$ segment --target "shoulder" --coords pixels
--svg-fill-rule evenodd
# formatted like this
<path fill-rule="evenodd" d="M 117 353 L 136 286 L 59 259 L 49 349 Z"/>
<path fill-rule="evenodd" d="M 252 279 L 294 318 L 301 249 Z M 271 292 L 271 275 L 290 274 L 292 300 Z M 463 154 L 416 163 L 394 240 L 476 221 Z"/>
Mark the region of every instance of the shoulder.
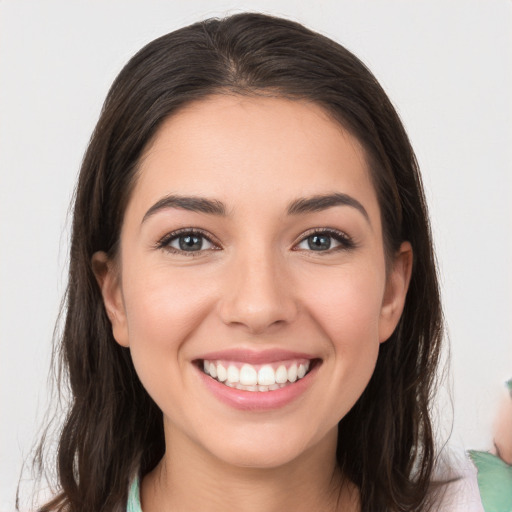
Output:
<path fill-rule="evenodd" d="M 434 510 L 438 512 L 485 512 L 482 503 L 480 496 L 477 478 L 477 470 L 468 459 L 447 475 L 449 479 L 453 478 L 453 481 L 443 486 L 443 489 L 439 496 L 438 505 Z"/>

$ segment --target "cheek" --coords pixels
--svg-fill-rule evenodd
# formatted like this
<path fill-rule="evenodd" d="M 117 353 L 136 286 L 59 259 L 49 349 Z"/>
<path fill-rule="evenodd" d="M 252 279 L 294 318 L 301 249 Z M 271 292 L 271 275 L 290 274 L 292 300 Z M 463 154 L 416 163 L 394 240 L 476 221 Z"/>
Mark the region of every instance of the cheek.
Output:
<path fill-rule="evenodd" d="M 156 267 L 125 274 L 130 276 L 125 282 L 123 289 L 131 354 L 135 366 L 145 386 L 151 389 L 151 380 L 161 371 L 168 371 L 171 378 L 176 372 L 176 365 L 183 365 L 185 343 L 199 326 L 211 308 L 212 300 L 212 291 L 204 284 L 209 282 L 202 277 L 193 277 L 193 273 L 181 272 L 170 272 L 168 268 Z"/>
<path fill-rule="evenodd" d="M 379 321 L 384 288 L 384 281 L 380 272 L 356 271 L 352 270 L 344 276 L 342 272 L 335 278 L 317 281 L 316 292 L 309 294 L 307 307 L 317 327 L 321 329 L 329 344 L 330 357 L 326 359 L 332 377 L 329 390 L 339 405 L 335 412 L 340 418 L 346 414 L 362 393 L 373 373 L 379 351 Z"/>
<path fill-rule="evenodd" d="M 172 333 L 172 338 L 181 339 L 194 327 L 211 303 L 212 292 L 211 279 L 202 271 L 188 272 L 183 269 L 169 269 L 166 265 L 156 265 L 145 268 L 140 268 L 135 271 L 127 270 L 127 278 L 123 283 L 123 292 L 131 339 L 136 341 L 141 333 L 151 334 L 157 338 L 163 335 L 168 338 Z"/>
<path fill-rule="evenodd" d="M 324 330 L 334 345 L 340 347 L 352 345 L 361 346 L 361 343 L 378 344 L 378 328 L 385 284 L 382 273 L 378 271 L 359 268 L 347 268 L 335 273 L 328 273 L 324 276 L 316 275 L 314 287 L 308 286 L 309 292 L 302 294 L 307 302 L 307 307 L 320 327 Z"/>

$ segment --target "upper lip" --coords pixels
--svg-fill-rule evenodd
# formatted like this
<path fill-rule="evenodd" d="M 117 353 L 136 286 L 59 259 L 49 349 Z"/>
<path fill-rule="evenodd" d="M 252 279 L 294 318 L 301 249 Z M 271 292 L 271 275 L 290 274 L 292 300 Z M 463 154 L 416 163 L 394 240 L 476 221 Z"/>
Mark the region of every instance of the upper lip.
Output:
<path fill-rule="evenodd" d="M 250 364 L 262 364 L 297 359 L 314 359 L 317 357 L 310 354 L 282 349 L 270 349 L 258 351 L 246 349 L 229 349 L 219 351 L 211 352 L 204 354 L 196 359 L 212 361 L 221 360 L 243 362 Z"/>

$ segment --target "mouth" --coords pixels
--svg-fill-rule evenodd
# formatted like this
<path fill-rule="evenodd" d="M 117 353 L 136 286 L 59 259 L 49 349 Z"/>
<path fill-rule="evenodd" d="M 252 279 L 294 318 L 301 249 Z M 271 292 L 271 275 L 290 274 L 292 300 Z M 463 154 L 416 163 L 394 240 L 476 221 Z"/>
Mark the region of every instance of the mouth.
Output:
<path fill-rule="evenodd" d="M 229 388 L 234 388 L 238 390 L 252 392 L 267 392 L 276 391 L 296 383 L 310 373 L 321 361 L 317 359 L 298 358 L 289 360 L 258 364 L 252 364 L 240 361 L 212 359 L 201 359 L 196 361 L 198 368 L 206 375 L 217 382 Z"/>

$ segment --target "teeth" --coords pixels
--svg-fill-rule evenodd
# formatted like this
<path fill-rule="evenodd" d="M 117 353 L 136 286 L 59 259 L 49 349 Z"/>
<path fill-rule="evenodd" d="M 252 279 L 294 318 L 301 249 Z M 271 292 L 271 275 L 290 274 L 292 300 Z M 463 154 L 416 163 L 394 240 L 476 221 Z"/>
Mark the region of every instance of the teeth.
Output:
<path fill-rule="evenodd" d="M 254 367 L 245 363 L 240 370 L 239 380 L 240 384 L 247 386 L 255 386 L 258 382 L 257 373 Z M 214 376 L 210 374 L 212 377 Z"/>
<path fill-rule="evenodd" d="M 217 368 L 215 364 L 214 363 L 210 363 L 209 368 L 209 373 L 213 378 L 217 378 Z"/>
<path fill-rule="evenodd" d="M 217 372 L 217 379 L 221 382 L 223 382 L 227 380 L 227 370 L 221 364 L 217 364 L 216 370 Z"/>
<path fill-rule="evenodd" d="M 284 364 L 280 364 L 277 368 L 273 367 L 269 364 L 256 368 L 252 365 L 248 364 L 243 364 L 240 369 L 236 363 L 227 365 L 219 361 L 211 361 L 203 360 L 203 369 L 206 374 L 230 387 L 243 390 L 264 392 L 279 389 L 290 383 L 293 383 L 305 376 L 309 370 L 310 362 L 308 361 L 302 363 L 294 362 L 287 368 Z"/>
<path fill-rule="evenodd" d="M 288 369 L 288 380 L 293 383 L 294 382 L 297 380 L 297 366 L 298 365 L 294 364 Z"/>
<path fill-rule="evenodd" d="M 275 376 L 275 382 L 281 384 L 287 382 L 288 378 L 288 374 L 285 366 L 284 365 L 280 365 L 277 370 Z"/>
<path fill-rule="evenodd" d="M 267 386 L 275 384 L 275 373 L 271 366 L 266 365 L 259 369 L 258 374 L 257 373 L 258 384 Z"/>
<path fill-rule="evenodd" d="M 239 382 L 239 371 L 237 367 L 233 365 L 229 365 L 227 372 L 227 381 L 231 383 L 235 383 Z"/>

